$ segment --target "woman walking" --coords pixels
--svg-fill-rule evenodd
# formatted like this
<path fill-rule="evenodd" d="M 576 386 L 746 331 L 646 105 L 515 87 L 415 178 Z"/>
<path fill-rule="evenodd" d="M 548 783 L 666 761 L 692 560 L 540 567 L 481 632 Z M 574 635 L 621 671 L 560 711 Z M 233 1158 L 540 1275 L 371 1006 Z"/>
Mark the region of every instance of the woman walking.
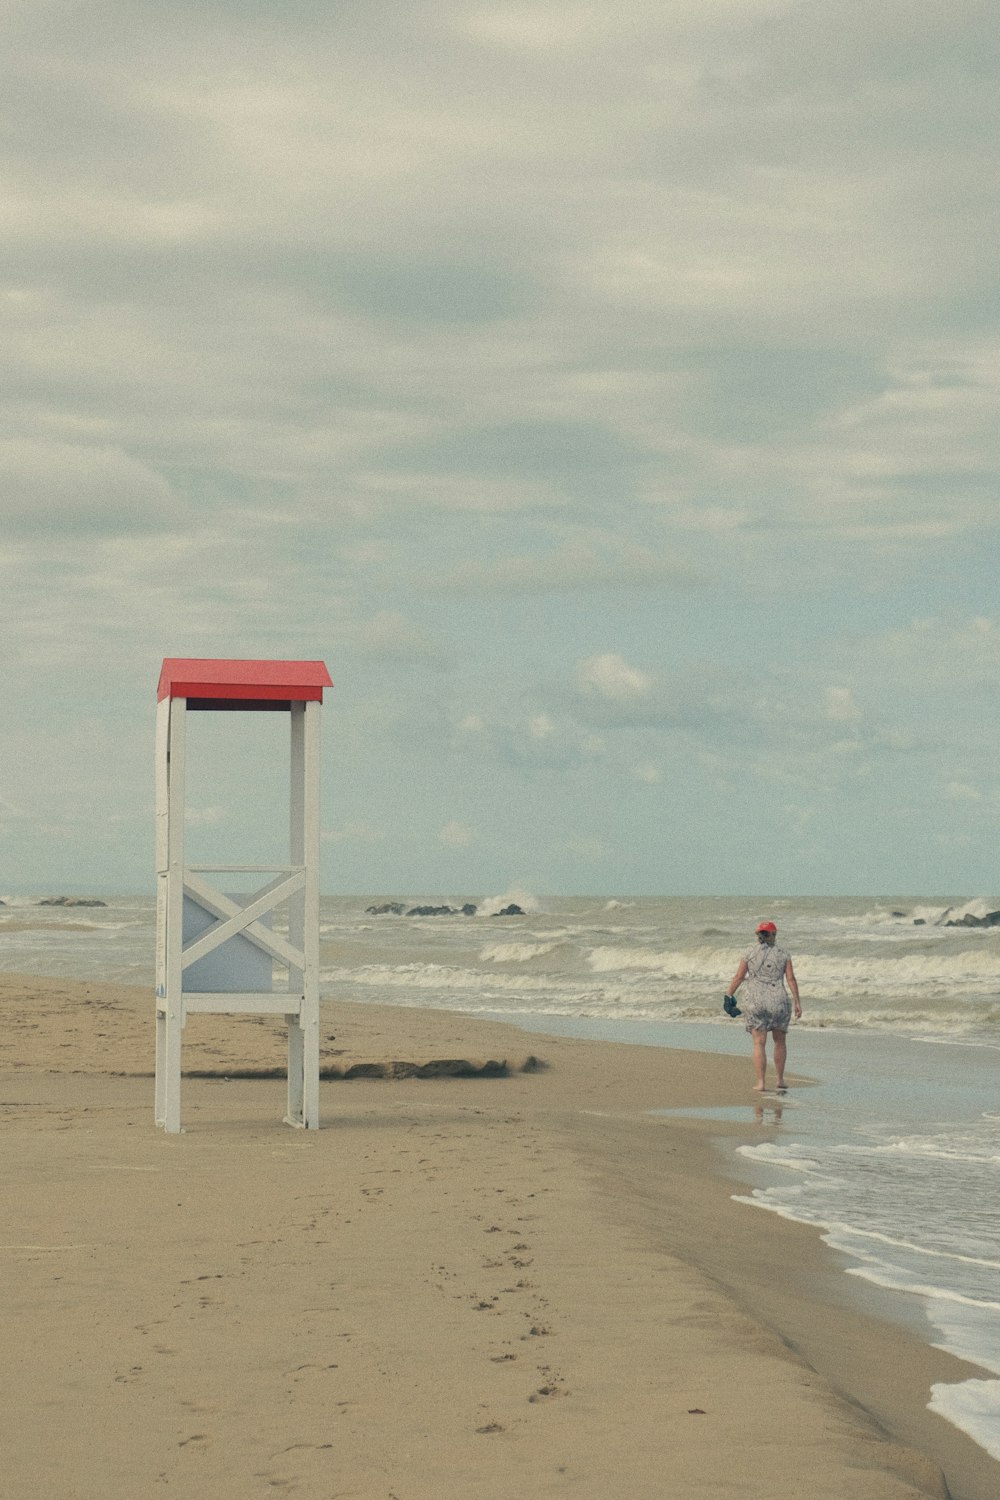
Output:
<path fill-rule="evenodd" d="M 785 1091 L 784 1072 L 787 1052 L 786 1035 L 793 1011 L 797 1020 L 802 1014 L 798 986 L 789 954 L 776 946 L 776 925 L 771 921 L 763 921 L 756 929 L 758 946 L 742 958 L 725 997 L 724 1007 L 729 1015 L 746 1014 L 746 1029 L 752 1037 L 755 1078 L 754 1091 L 764 1091 L 767 1063 L 767 1038 L 769 1030 L 773 1035 L 773 1057 L 777 1090 Z M 733 996 L 746 981 L 743 1012 L 737 1011 Z M 791 1001 L 785 987 L 786 981 L 791 994 Z"/>

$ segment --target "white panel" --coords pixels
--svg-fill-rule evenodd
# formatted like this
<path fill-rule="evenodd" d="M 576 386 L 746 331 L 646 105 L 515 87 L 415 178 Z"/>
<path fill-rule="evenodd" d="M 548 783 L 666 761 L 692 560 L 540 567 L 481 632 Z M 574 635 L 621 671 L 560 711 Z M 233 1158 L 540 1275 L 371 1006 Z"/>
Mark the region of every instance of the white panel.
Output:
<path fill-rule="evenodd" d="M 191 961 L 189 954 L 195 940 L 214 926 L 218 919 L 191 895 L 185 894 L 183 902 L 183 933 L 185 948 L 182 986 L 184 991 L 215 992 L 267 992 L 273 988 L 273 959 L 258 946 L 238 932 L 199 958 Z M 264 913 L 259 920 L 269 925 L 271 913 Z"/>
<path fill-rule="evenodd" d="M 271 956 L 292 969 L 302 963 L 302 954 L 282 937 L 257 922 L 256 917 L 277 905 L 304 884 L 304 873 L 299 869 L 290 876 L 284 874 L 240 905 L 234 900 L 224 895 L 198 876 L 189 867 L 185 874 L 185 892 L 216 917 L 233 920 L 226 933 L 220 929 L 214 938 L 220 942 L 233 933 L 241 930 L 246 938 Z M 206 951 L 215 944 L 206 944 L 202 951 Z"/>

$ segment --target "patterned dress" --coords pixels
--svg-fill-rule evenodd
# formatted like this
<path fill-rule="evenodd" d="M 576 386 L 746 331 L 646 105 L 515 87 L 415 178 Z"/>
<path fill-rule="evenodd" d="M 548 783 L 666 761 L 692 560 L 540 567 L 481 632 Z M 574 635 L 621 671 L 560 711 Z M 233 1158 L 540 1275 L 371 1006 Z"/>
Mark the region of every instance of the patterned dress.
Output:
<path fill-rule="evenodd" d="M 792 1006 L 784 984 L 784 974 L 791 957 L 781 948 L 761 943 L 746 953 L 747 973 L 739 1002 L 746 1017 L 747 1032 L 760 1031 L 787 1030 L 791 1020 Z"/>

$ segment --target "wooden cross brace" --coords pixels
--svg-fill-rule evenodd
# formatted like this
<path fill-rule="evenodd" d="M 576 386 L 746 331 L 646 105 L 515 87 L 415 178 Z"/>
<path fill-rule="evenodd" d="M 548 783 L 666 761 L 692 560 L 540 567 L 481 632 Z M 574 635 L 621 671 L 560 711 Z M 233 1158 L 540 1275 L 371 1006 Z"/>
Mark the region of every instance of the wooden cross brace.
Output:
<path fill-rule="evenodd" d="M 305 887 L 306 871 L 301 869 L 292 873 L 283 873 L 257 893 L 247 905 L 241 906 L 190 870 L 185 871 L 183 884 L 184 894 L 190 896 L 217 919 L 213 925 L 182 949 L 182 970 L 186 968 L 237 934 L 241 934 L 268 955 L 292 969 L 304 969 L 305 953 L 259 922 L 260 917 Z"/>

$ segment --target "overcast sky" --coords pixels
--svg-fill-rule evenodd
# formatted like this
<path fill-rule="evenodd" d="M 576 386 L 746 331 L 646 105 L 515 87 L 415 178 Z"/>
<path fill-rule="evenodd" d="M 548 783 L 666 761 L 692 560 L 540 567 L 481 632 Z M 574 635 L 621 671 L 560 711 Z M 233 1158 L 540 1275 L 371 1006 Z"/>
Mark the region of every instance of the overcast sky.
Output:
<path fill-rule="evenodd" d="M 146 890 L 152 886 L 152 730 L 163 656 L 324 658 L 336 682 L 324 705 L 324 890 L 474 898 L 518 884 L 540 893 L 1000 893 L 998 504 L 1000 72 L 995 7 L 967 0 L 623 0 L 623 4 L 292 0 L 10 0 L 1 21 L 0 544 L 4 710 L 0 735 L 0 892 Z M 201 715 L 192 743 L 191 857 L 278 857 L 286 719 Z"/>

